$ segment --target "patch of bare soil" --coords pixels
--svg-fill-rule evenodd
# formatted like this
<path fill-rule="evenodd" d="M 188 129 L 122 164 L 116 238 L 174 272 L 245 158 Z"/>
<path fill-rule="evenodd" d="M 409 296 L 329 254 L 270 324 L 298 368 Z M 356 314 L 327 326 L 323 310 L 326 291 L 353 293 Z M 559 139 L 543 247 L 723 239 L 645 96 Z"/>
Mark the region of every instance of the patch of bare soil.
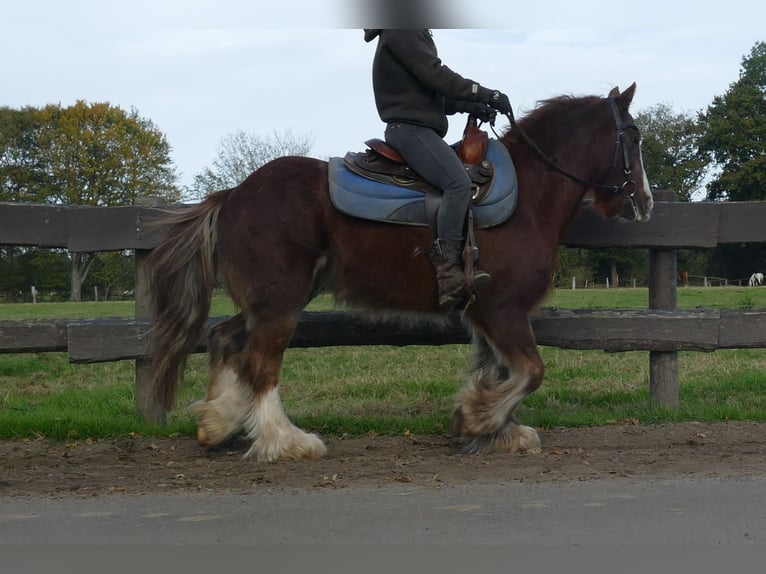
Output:
<path fill-rule="evenodd" d="M 530 454 L 473 456 L 460 453 L 460 443 L 448 436 L 370 437 L 328 440 L 328 455 L 320 461 L 286 461 L 263 463 L 243 458 L 249 444 L 238 438 L 221 447 L 206 450 L 190 438 L 162 439 L 139 437 L 62 443 L 47 441 L 0 441 L 0 496 L 90 496 L 125 493 L 192 492 L 247 493 L 266 490 L 377 487 L 402 483 L 437 488 L 442 485 L 595 480 L 622 478 L 663 478 L 686 475 L 709 476 L 766 476 L 766 447 L 763 440 L 766 423 L 728 422 L 707 424 L 691 423 L 651 426 L 628 424 L 576 429 L 554 429 L 541 432 L 542 453 Z"/>

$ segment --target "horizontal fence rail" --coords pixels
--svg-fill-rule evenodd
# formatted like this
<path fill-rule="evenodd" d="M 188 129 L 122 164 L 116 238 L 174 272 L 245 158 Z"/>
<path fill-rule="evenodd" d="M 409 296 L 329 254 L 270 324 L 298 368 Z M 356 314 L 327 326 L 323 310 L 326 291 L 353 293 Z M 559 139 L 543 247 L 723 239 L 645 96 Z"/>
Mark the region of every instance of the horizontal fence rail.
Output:
<path fill-rule="evenodd" d="M 720 244 L 766 242 L 766 202 L 720 203 L 678 203 L 660 200 L 664 194 L 658 192 L 651 222 L 637 224 L 616 220 L 604 220 L 590 210 L 583 208 L 562 240 L 562 245 L 588 248 L 623 247 L 648 249 L 650 266 L 648 310 L 540 309 L 531 319 L 538 344 L 571 349 L 601 349 L 607 351 L 649 351 L 650 368 L 650 392 L 653 403 L 672 408 L 678 406 L 677 352 L 682 351 L 713 351 L 717 349 L 766 348 L 766 310 L 725 311 L 708 309 L 676 310 L 676 248 L 712 248 Z M 136 254 L 136 317 L 123 319 L 0 321 L 0 353 L 66 352 L 73 363 L 90 363 L 130 359 L 136 362 L 137 404 L 149 421 L 164 418 L 148 400 L 147 334 L 151 326 L 148 316 L 148 284 L 142 268 L 147 255 L 160 239 L 153 225 L 173 211 L 187 207 L 182 205 L 168 206 L 80 207 L 0 203 L 0 245 L 65 248 L 72 252 L 94 252 L 133 249 Z M 291 347 L 310 347 L 357 345 L 432 345 L 469 343 L 469 334 L 455 314 L 447 322 L 398 324 L 371 320 L 357 314 L 341 312 L 304 312 L 301 316 Z M 199 342 L 195 352 L 205 352 L 205 335 Z M 208 328 L 226 318 L 210 318 Z"/>
<path fill-rule="evenodd" d="M 723 349 L 766 347 L 766 311 L 681 310 L 604 310 L 543 308 L 532 316 L 532 324 L 538 344 L 569 349 L 591 350 L 599 349 L 611 352 L 638 351 L 712 351 Z M 128 318 L 113 319 L 0 321 L 0 353 L 49 352 L 67 352 L 73 363 L 92 363 L 147 358 L 147 334 L 151 326 L 151 321 Z M 426 345 L 433 346 L 470 343 L 470 336 L 455 314 L 444 325 L 425 322 L 407 325 L 391 322 L 379 322 L 346 312 L 302 312 L 290 348 L 385 345 L 390 346 Z M 216 317 L 208 320 L 205 331 L 194 352 L 205 352 L 209 328 L 229 317 Z"/>
<path fill-rule="evenodd" d="M 766 231 L 763 224 L 766 219 L 766 202 L 696 203 L 678 203 L 657 201 L 650 222 L 637 224 L 616 220 L 604 220 L 590 210 L 582 210 L 565 235 L 562 244 L 575 247 L 711 248 L 721 244 L 759 242 L 766 242 Z M 104 207 L 75 207 L 29 204 L 0 203 L 0 245 L 9 245 L 65 248 L 73 252 L 93 252 L 129 249 L 149 250 L 155 246 L 159 236 L 151 227 L 170 210 L 180 209 L 185 206 L 148 207 L 138 206 Z"/>

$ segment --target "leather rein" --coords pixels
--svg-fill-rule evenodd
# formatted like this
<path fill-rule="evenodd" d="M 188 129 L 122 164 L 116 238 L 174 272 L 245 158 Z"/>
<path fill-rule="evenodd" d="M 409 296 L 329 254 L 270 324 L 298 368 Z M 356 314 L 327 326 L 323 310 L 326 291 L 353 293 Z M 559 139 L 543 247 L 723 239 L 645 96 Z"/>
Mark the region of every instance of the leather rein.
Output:
<path fill-rule="evenodd" d="M 517 131 L 525 142 L 546 165 L 550 169 L 555 171 L 576 182 L 590 187 L 617 193 L 621 193 L 635 203 L 635 193 L 637 189 L 636 183 L 632 178 L 632 172 L 629 155 L 624 141 L 626 129 L 634 129 L 638 131 L 638 127 L 634 123 L 622 122 L 615 98 L 607 98 L 614 117 L 617 134 L 612 168 L 616 167 L 620 150 L 622 151 L 623 169 L 625 180 L 622 184 L 612 186 L 593 182 L 584 179 L 559 166 L 557 162 L 545 154 L 526 133 L 516 121 L 512 111 L 506 115 L 513 129 Z"/>

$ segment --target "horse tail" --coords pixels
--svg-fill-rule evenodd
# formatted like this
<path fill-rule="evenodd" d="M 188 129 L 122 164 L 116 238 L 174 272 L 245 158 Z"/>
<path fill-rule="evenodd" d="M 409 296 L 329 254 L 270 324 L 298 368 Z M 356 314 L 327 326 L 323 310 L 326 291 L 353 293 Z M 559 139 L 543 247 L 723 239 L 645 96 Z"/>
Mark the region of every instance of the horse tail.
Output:
<path fill-rule="evenodd" d="M 217 222 L 222 203 L 228 193 L 221 191 L 210 196 L 201 203 L 170 216 L 160 224 L 167 229 L 166 235 L 152 252 L 147 263 L 150 288 L 150 299 L 154 317 L 149 336 L 149 347 L 151 354 L 151 384 L 155 400 L 168 412 L 174 404 L 178 384 L 183 374 L 187 357 L 195 348 L 199 340 L 210 310 L 211 299 L 217 273 Z"/>

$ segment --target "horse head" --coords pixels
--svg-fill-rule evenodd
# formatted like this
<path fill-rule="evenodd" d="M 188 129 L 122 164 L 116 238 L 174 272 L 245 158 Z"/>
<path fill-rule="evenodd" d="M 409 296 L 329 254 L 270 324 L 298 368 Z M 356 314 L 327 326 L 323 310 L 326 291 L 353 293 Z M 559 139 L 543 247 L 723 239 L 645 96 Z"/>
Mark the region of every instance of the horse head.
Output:
<path fill-rule="evenodd" d="M 616 134 L 613 138 L 607 137 L 601 139 L 612 149 L 604 149 L 602 157 L 611 158 L 611 166 L 608 170 L 602 185 L 593 186 L 590 192 L 593 208 L 607 218 L 620 216 L 639 221 L 649 221 L 654 201 L 647 177 L 644 170 L 641 148 L 641 134 L 628 110 L 635 93 L 636 83 L 621 92 L 617 86 L 611 90 L 607 99 L 609 111 L 604 110 L 600 129 L 607 134 Z"/>

